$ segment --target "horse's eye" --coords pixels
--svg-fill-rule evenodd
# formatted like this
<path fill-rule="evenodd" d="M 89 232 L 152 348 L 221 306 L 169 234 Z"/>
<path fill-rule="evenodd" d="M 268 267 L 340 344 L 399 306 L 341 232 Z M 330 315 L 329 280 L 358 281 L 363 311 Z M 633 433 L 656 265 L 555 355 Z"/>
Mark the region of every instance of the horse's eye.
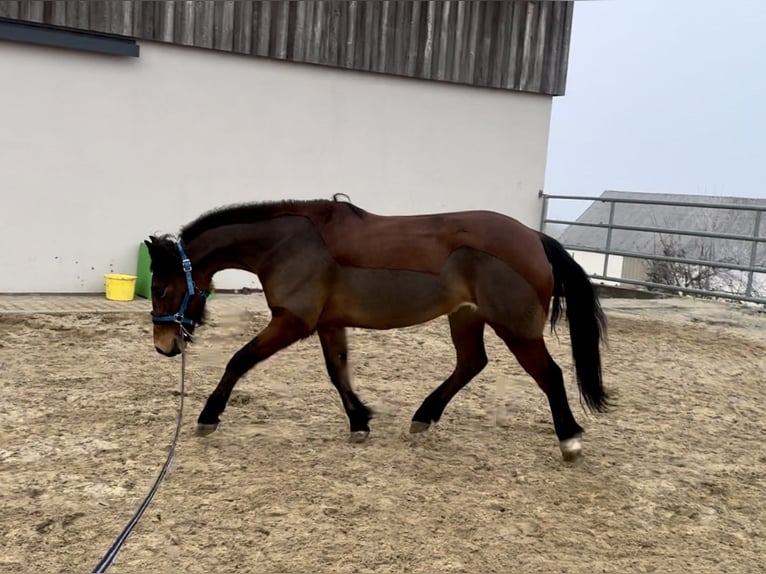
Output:
<path fill-rule="evenodd" d="M 167 287 L 152 287 L 152 291 L 155 296 L 160 299 L 164 299 L 167 294 Z"/>

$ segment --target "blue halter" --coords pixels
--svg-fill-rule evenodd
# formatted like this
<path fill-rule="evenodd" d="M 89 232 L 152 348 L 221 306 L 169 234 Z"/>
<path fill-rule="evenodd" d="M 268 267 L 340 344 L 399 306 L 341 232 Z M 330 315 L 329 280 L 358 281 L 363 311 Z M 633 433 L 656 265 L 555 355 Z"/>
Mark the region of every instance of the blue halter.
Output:
<path fill-rule="evenodd" d="M 185 276 L 187 289 L 179 309 L 175 314 L 158 314 L 153 311 L 151 313 L 153 323 L 157 324 L 170 323 L 177 323 L 182 326 L 196 327 L 197 322 L 185 316 L 190 299 L 196 292 L 206 298 L 207 292 L 197 288 L 192 278 L 192 268 L 190 260 L 183 249 L 182 242 L 179 240 L 176 244 L 178 250 L 181 258 L 182 266 Z"/>

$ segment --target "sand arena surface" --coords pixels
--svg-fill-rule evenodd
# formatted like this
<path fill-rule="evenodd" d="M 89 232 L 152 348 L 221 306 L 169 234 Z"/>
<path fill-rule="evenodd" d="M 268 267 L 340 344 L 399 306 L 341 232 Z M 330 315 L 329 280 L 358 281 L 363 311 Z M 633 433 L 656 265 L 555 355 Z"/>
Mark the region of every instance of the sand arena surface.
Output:
<path fill-rule="evenodd" d="M 728 305 L 609 300 L 610 346 L 603 352 L 606 383 L 619 391 L 619 408 L 605 416 L 584 415 L 576 396 L 566 327 L 549 340 L 551 352 L 564 371 L 573 412 L 586 430 L 583 461 L 571 466 L 562 463 L 545 398 L 489 329 L 486 337 L 490 366 L 450 403 L 439 427 L 424 435 L 408 435 L 409 420 L 422 399 L 448 375 L 454 363 L 446 319 L 395 332 L 350 332 L 350 357 L 356 390 L 377 412 L 367 444 L 348 444 L 346 419 L 325 371 L 317 339 L 299 343 L 256 368 L 236 388 L 219 431 L 203 439 L 194 435 L 195 419 L 230 355 L 269 320 L 262 307 L 220 314 L 211 301 L 212 318 L 189 353 L 185 413 L 176 462 L 146 513 L 109 572 L 392 572 L 571 572 L 644 572 L 753 573 L 762 571 L 766 545 L 766 446 L 766 316 Z M 90 572 L 145 496 L 164 461 L 175 424 L 180 360 L 161 357 L 152 349 L 148 316 L 143 313 L 80 314 L 0 314 L 0 572 Z"/>

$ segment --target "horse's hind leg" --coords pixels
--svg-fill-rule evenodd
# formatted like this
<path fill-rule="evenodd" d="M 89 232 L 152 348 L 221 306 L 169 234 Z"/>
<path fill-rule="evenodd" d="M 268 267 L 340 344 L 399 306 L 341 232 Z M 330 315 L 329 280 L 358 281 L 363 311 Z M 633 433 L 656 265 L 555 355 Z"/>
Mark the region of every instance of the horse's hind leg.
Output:
<path fill-rule="evenodd" d="M 364 405 L 354 392 L 351 386 L 348 370 L 348 351 L 346 333 L 344 328 L 319 327 L 318 332 L 327 369 L 331 381 L 338 391 L 350 425 L 351 441 L 360 442 L 366 439 L 370 431 L 368 423 L 372 414 L 369 408 Z"/>
<path fill-rule="evenodd" d="M 449 315 L 449 321 L 452 340 L 456 350 L 457 358 L 457 364 L 452 374 L 425 399 L 414 415 L 409 432 L 415 433 L 425 431 L 433 423 L 438 421 L 450 400 L 473 378 L 480 373 L 487 363 L 487 358 L 483 341 L 484 319 L 472 309 L 464 306 Z"/>
<path fill-rule="evenodd" d="M 559 440 L 561 452 L 564 460 L 571 461 L 577 459 L 581 453 L 581 437 L 583 430 L 576 421 L 569 406 L 564 385 L 562 371 L 550 355 L 542 338 L 532 339 L 525 339 L 512 336 L 505 330 L 495 326 L 495 330 L 504 341 L 527 373 L 531 375 L 547 396 L 553 419 L 555 431 Z"/>
<path fill-rule="evenodd" d="M 220 421 L 219 416 L 224 410 L 234 387 L 238 380 L 249 370 L 257 364 L 302 338 L 309 335 L 310 331 L 306 325 L 300 318 L 285 310 L 277 310 L 268 325 L 254 338 L 233 355 L 227 365 L 223 376 L 215 389 L 208 398 L 205 406 L 198 417 L 198 434 L 208 434 L 215 431 Z"/>

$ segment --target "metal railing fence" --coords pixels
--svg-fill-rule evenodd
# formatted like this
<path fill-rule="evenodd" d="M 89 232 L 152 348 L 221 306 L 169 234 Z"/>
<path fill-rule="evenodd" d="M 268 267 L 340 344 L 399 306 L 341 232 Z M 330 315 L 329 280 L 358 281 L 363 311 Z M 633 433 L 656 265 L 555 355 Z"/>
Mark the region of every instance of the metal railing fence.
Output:
<path fill-rule="evenodd" d="M 750 302 L 766 305 L 766 298 L 755 291 L 755 274 L 766 274 L 766 255 L 761 265 L 756 265 L 759 244 L 766 246 L 766 234 L 760 235 L 761 226 L 766 206 L 712 202 L 660 200 L 622 197 L 599 197 L 546 194 L 541 191 L 542 207 L 540 229 L 545 233 L 547 224 L 555 224 L 606 229 L 605 246 L 580 245 L 563 242 L 565 249 L 604 255 L 602 273 L 589 273 L 594 279 L 661 290 Z M 750 234 L 716 232 L 709 230 L 674 229 L 663 227 L 615 224 L 615 206 L 619 204 L 679 207 L 693 209 L 717 209 L 735 211 L 748 211 L 754 213 L 753 226 Z M 723 289 L 704 289 L 680 285 L 673 285 L 645 280 L 609 276 L 608 269 L 610 255 L 645 260 L 692 265 L 714 269 L 726 269 L 745 273 L 747 277 L 744 292 L 730 292 Z M 612 248 L 614 230 L 705 238 L 722 241 L 736 241 L 750 244 L 749 255 L 737 262 L 674 256 Z M 608 223 L 601 223 L 548 218 L 550 200 L 603 202 L 609 204 Z"/>

